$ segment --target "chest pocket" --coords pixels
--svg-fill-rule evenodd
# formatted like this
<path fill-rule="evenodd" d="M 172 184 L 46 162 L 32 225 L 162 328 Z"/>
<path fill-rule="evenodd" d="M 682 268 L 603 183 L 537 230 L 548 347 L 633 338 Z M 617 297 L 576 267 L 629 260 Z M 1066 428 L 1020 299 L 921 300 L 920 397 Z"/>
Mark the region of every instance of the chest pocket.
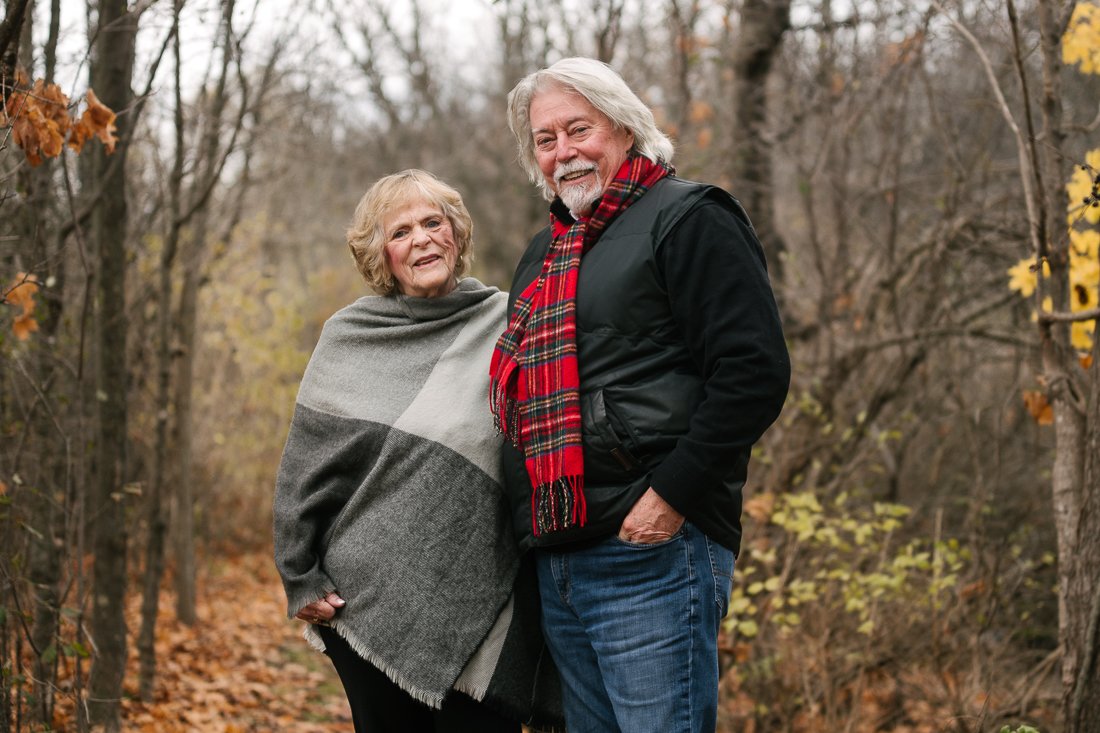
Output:
<path fill-rule="evenodd" d="M 633 430 L 606 400 L 603 390 L 593 390 L 582 394 L 582 436 L 586 476 L 598 479 L 619 481 L 637 477 L 645 474 L 644 455 L 640 454 L 639 441 Z"/>

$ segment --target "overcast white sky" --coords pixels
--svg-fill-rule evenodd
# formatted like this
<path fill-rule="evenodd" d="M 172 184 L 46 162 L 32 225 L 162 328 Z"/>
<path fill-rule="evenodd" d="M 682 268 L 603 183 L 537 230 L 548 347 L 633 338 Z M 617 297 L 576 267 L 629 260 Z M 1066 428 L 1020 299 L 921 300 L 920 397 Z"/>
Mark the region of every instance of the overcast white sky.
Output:
<path fill-rule="evenodd" d="M 327 14 L 308 9 L 312 3 L 301 0 L 237 0 L 237 27 L 243 28 L 248 19 L 255 17 L 257 26 L 247 43 L 246 52 L 259 62 L 275 37 L 289 28 L 293 29 L 295 42 L 303 48 L 319 44 L 332 50 L 336 43 Z M 495 43 L 495 31 L 490 0 L 421 0 L 430 13 L 425 22 L 435 31 L 428 39 L 447 44 L 447 58 L 466 60 L 471 65 L 485 55 L 485 49 Z M 88 86 L 86 0 L 63 0 L 60 30 L 58 82 L 66 93 L 80 95 Z M 211 34 L 216 33 L 219 13 L 217 0 L 188 0 L 181 26 L 185 75 L 199 80 L 206 66 Z M 158 0 L 143 14 L 139 42 L 139 60 L 135 70 L 135 89 L 144 89 L 149 64 L 169 30 L 172 7 L 170 0 Z M 411 22 L 410 0 L 388 0 L 394 23 Z M 48 3 L 36 3 L 40 16 L 36 18 L 35 36 L 38 47 L 46 40 Z M 350 69 L 335 68 L 322 60 L 314 71 L 321 73 L 355 73 Z M 170 77 L 170 64 L 166 60 L 157 76 L 166 82 Z M 332 4 L 347 8 L 354 8 L 354 1 L 332 0 Z M 314 0 L 320 6 L 328 5 L 327 0 Z M 38 76 L 42 69 L 36 69 L 33 76 Z"/>

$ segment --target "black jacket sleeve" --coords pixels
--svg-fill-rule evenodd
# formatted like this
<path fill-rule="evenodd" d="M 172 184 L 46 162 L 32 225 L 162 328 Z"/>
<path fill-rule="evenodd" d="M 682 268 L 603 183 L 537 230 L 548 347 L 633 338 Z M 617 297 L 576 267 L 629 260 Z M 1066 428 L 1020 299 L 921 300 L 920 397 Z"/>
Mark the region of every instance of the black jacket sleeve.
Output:
<path fill-rule="evenodd" d="M 705 382 L 704 398 L 692 419 L 688 432 L 680 439 L 671 453 L 652 471 L 651 486 L 679 512 L 687 514 L 701 493 L 720 488 L 747 459 L 749 450 L 778 416 L 790 385 L 790 363 L 778 311 L 767 274 L 763 250 L 747 220 L 715 200 L 705 199 L 683 218 L 659 246 L 658 263 L 664 279 L 673 316 L 681 330 L 686 347 Z"/>

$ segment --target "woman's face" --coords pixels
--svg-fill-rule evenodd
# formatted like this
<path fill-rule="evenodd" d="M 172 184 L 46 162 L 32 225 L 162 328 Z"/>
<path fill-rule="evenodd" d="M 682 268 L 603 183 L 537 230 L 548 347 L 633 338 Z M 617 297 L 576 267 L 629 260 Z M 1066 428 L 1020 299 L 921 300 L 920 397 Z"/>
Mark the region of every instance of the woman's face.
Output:
<path fill-rule="evenodd" d="M 438 297 L 450 293 L 456 285 L 454 270 L 458 254 L 450 221 L 438 207 L 422 200 L 410 202 L 402 208 L 391 212 L 384 220 L 385 254 L 388 265 L 397 282 L 398 289 L 402 294 L 418 297 Z"/>

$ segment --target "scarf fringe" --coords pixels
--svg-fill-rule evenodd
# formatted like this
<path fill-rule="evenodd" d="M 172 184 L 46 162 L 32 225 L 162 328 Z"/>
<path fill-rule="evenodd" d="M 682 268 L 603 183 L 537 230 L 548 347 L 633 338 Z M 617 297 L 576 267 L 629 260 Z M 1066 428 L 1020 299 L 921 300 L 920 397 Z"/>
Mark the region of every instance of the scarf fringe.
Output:
<path fill-rule="evenodd" d="M 504 398 L 504 410 L 497 409 L 495 402 L 495 393 L 490 393 L 491 403 L 494 425 L 497 432 L 505 437 L 512 446 L 522 451 L 522 447 L 520 439 L 519 418 L 520 404 L 515 398 Z"/>
<path fill-rule="evenodd" d="M 583 475 L 573 475 L 560 478 L 537 486 L 532 494 L 532 518 L 533 532 L 535 536 L 584 525 L 586 521 L 586 503 L 583 488 Z"/>
<path fill-rule="evenodd" d="M 436 693 L 421 688 L 408 682 L 396 668 L 382 660 L 380 656 L 374 653 L 364 644 L 344 625 L 334 620 L 330 628 L 345 640 L 355 653 L 382 672 L 397 686 L 416 700 L 435 710 L 441 709 L 445 697 L 445 693 Z M 308 624 L 302 635 L 314 650 L 324 653 L 325 645 L 318 632 Z"/>

